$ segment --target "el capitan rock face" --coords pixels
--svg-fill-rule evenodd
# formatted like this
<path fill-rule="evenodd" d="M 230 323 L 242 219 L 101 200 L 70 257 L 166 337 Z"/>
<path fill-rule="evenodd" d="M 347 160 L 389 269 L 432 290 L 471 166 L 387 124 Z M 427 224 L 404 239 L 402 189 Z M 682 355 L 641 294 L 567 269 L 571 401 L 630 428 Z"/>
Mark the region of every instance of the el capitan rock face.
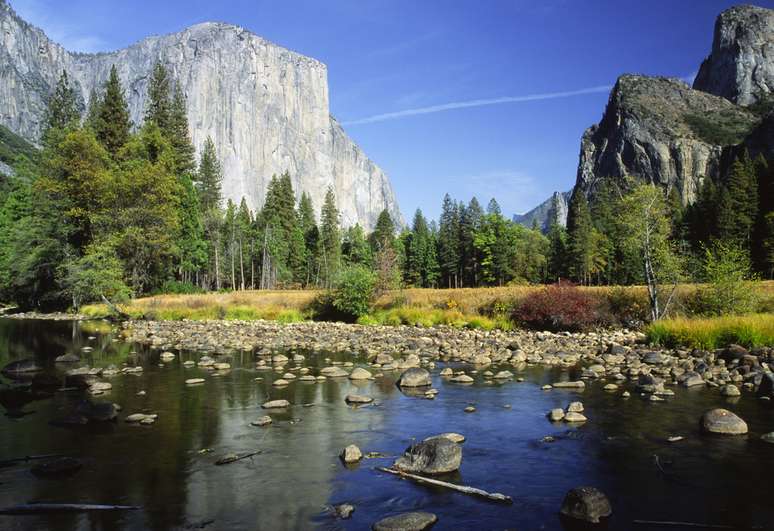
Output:
<path fill-rule="evenodd" d="M 719 15 L 716 22 L 711 54 L 704 60 L 693 84 L 695 89 L 723 97 L 739 105 L 750 105 L 769 95 L 774 89 L 774 10 L 746 5 L 730 8 Z"/>
<path fill-rule="evenodd" d="M 330 116 L 326 65 L 269 42 L 240 27 L 219 23 L 202 23 L 170 35 L 150 37 L 124 49 L 108 53 L 89 54 L 71 53 L 49 39 L 42 31 L 21 20 L 4 0 L 0 0 L 0 113 L 0 123 L 28 139 L 37 140 L 45 110 L 45 102 L 62 71 L 68 71 L 83 109 L 92 88 L 100 89 L 114 64 L 119 72 L 134 123 L 142 123 L 149 74 L 156 60 L 165 63 L 187 97 L 189 123 L 194 146 L 201 148 L 208 134 L 215 142 L 224 169 L 223 196 L 238 202 L 244 195 L 252 209 L 262 206 L 270 176 L 289 170 L 296 192 L 308 191 L 318 212 L 328 185 L 333 186 L 344 225 L 360 224 L 371 229 L 382 209 L 387 208 L 396 220 L 402 221 L 392 187 L 386 175 L 349 139 L 340 125 Z"/>

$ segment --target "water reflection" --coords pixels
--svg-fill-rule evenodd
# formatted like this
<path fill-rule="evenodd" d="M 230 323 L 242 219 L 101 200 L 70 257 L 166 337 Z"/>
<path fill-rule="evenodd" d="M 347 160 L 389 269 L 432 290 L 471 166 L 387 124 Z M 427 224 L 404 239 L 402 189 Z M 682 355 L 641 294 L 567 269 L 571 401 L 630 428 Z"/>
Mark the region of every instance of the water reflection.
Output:
<path fill-rule="evenodd" d="M 394 385 L 395 372 L 365 383 L 332 378 L 323 383 L 293 382 L 285 388 L 273 388 L 272 381 L 297 365 L 291 361 L 282 371 L 255 371 L 253 354 L 238 352 L 230 356 L 231 370 L 218 377 L 201 368 L 184 368 L 183 362 L 201 358 L 196 352 L 178 352 L 174 362 L 159 365 L 159 352 L 114 340 L 117 332 L 105 323 L 36 322 L 0 320 L 0 366 L 14 359 L 33 358 L 46 369 L 44 374 L 60 378 L 66 368 L 52 361 L 64 353 L 78 354 L 91 366 L 120 368 L 128 360 L 145 368 L 141 374 L 120 374 L 108 379 L 114 388 L 101 398 L 122 405 L 121 417 L 135 412 L 158 413 L 158 421 L 150 427 L 119 422 L 98 427 L 59 428 L 48 422 L 71 411 L 83 394 L 62 391 L 41 395 L 0 393 L 4 416 L 0 417 L 0 459 L 54 453 L 82 458 L 84 468 L 67 480 L 39 479 L 31 474 L 29 463 L 0 469 L 0 507 L 31 501 L 107 503 L 143 506 L 139 512 L 39 517 L 0 517 L 0 529 L 109 530 L 172 529 L 365 529 L 378 519 L 405 510 L 427 510 L 440 516 L 435 529 L 563 529 L 557 513 L 566 490 L 582 484 L 594 485 L 609 494 L 614 510 L 609 529 L 631 529 L 633 519 L 673 520 L 740 525 L 763 525 L 774 521 L 772 474 L 774 470 L 774 446 L 758 441 L 759 434 L 774 430 L 772 408 L 745 395 L 730 405 L 711 390 L 677 390 L 678 397 L 656 404 L 635 397 L 625 400 L 594 383 L 582 392 L 567 390 L 540 391 L 543 384 L 580 375 L 524 366 L 518 369 L 525 382 L 505 381 L 461 386 L 433 376 L 440 393 L 434 401 L 402 394 Z M 395 456 L 416 439 L 452 430 L 466 435 L 462 469 L 452 480 L 513 496 L 513 506 L 495 505 L 447 491 L 420 486 L 374 471 L 375 466 L 389 464 L 391 459 L 369 459 L 347 469 L 336 458 L 343 446 L 356 443 L 363 451 Z M 722 404 L 736 411 L 751 425 L 749 438 L 710 438 L 699 435 L 698 419 L 703 411 Z M 548 422 L 546 411 L 582 399 L 589 422 L 576 427 Z M 269 427 L 252 427 L 250 422 L 267 413 L 259 405 L 273 399 L 289 399 L 293 407 L 269 413 L 274 421 Z M 261 450 L 261 455 L 225 466 L 213 465 L 225 453 Z M 357 507 L 351 520 L 335 520 L 326 508 L 345 501 Z M 352 409 L 343 402 L 349 392 L 375 397 L 375 405 Z M 305 353 L 313 375 L 324 364 L 323 358 Z M 206 377 L 203 385 L 186 386 L 186 378 Z M 664 441 L 673 434 L 686 437 L 673 445 Z M 462 412 L 470 404 L 477 406 L 474 414 Z M 341 361 L 346 356 L 327 354 Z"/>

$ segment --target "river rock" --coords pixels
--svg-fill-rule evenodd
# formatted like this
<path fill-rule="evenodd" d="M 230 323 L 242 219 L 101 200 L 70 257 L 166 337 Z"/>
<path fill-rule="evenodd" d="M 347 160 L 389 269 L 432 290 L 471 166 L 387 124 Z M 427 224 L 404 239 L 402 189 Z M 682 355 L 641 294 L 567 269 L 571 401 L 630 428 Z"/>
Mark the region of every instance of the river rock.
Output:
<path fill-rule="evenodd" d="M 469 384 L 474 382 L 476 380 L 470 376 L 466 374 L 460 374 L 460 375 L 452 377 L 449 381 L 456 383 Z"/>
<path fill-rule="evenodd" d="M 770 432 L 761 436 L 761 440 L 768 443 L 773 444 L 774 444 L 774 432 Z"/>
<path fill-rule="evenodd" d="M 703 430 L 709 433 L 731 435 L 746 434 L 748 431 L 748 426 L 744 421 L 732 412 L 721 408 L 708 411 L 701 417 L 701 426 Z"/>
<path fill-rule="evenodd" d="M 425 369 L 417 367 L 413 367 L 408 369 L 401 374 L 396 383 L 398 387 L 423 387 L 432 385 L 430 373 Z"/>
<path fill-rule="evenodd" d="M 564 417 L 564 421 L 570 423 L 580 423 L 585 422 L 589 419 L 582 414 L 577 412 L 567 412 Z"/>
<path fill-rule="evenodd" d="M 585 382 L 581 380 L 577 381 L 570 381 L 556 382 L 552 384 L 552 387 L 560 389 L 564 388 L 567 389 L 585 389 Z"/>
<path fill-rule="evenodd" d="M 55 363 L 76 363 L 81 361 L 80 357 L 76 355 L 71 353 L 66 354 L 62 355 L 55 358 Z"/>
<path fill-rule="evenodd" d="M 569 491 L 565 497 L 561 506 L 560 513 L 566 517 L 573 519 L 595 524 L 600 523 L 600 519 L 608 517 L 612 514 L 612 510 L 611 505 L 607 497 L 600 491 L 593 487 L 578 487 Z"/>
<path fill-rule="evenodd" d="M 283 399 L 275 400 L 266 402 L 260 406 L 264 409 L 273 409 L 286 408 L 290 406 L 290 402 Z"/>
<path fill-rule="evenodd" d="M 509 371 L 505 370 L 506 371 L 500 371 L 494 375 L 494 379 L 498 380 L 505 379 L 509 379 L 514 377 L 513 373 Z"/>
<path fill-rule="evenodd" d="M 444 438 L 458 444 L 464 443 L 466 439 L 462 434 L 451 432 L 447 432 L 449 433 L 444 433 L 426 438 L 425 441 L 440 438 Z"/>
<path fill-rule="evenodd" d="M 332 378 L 347 377 L 348 373 L 343 369 L 339 367 L 331 366 L 333 367 L 327 367 L 323 368 L 320 372 L 321 375 Z"/>
<path fill-rule="evenodd" d="M 399 457 L 393 464 L 394 468 L 404 472 L 434 475 L 452 472 L 459 469 L 462 458 L 462 447 L 446 438 L 432 438 L 413 445 L 406 449 L 403 456 Z"/>
<path fill-rule="evenodd" d="M 682 380 L 681 385 L 687 388 L 700 385 L 705 385 L 706 383 L 702 376 L 695 372 L 690 372 L 692 373 L 687 373 L 682 376 Z"/>
<path fill-rule="evenodd" d="M 276 380 L 274 380 L 272 384 L 275 387 L 284 387 L 289 385 L 289 381 L 282 378 Z"/>
<path fill-rule="evenodd" d="M 737 397 L 741 395 L 741 393 L 735 385 L 731 384 L 727 384 L 721 388 L 721 395 L 725 397 Z"/>
<path fill-rule="evenodd" d="M 355 445 L 349 445 L 342 450 L 339 457 L 344 463 L 349 464 L 358 462 L 362 459 L 363 455 L 360 449 Z"/>
<path fill-rule="evenodd" d="M 354 405 L 367 404 L 373 402 L 373 398 L 368 396 L 352 394 L 348 394 L 345 398 L 345 402 L 348 404 Z"/>
<path fill-rule="evenodd" d="M 438 520 L 435 514 L 424 512 L 409 512 L 388 517 L 378 521 L 372 527 L 373 531 L 423 531 L 431 528 Z"/>
<path fill-rule="evenodd" d="M 394 362 L 394 358 L 390 355 L 385 353 L 381 353 L 376 355 L 376 357 L 374 361 L 376 364 L 381 365 L 391 364 Z"/>
<path fill-rule="evenodd" d="M 359 367 L 353 370 L 349 375 L 349 379 L 354 380 L 366 380 L 374 378 L 371 373 L 367 370 Z"/>
<path fill-rule="evenodd" d="M 4 366 L 0 372 L 10 377 L 41 371 L 42 367 L 33 359 L 29 358 L 11 362 Z"/>
<path fill-rule="evenodd" d="M 165 362 L 169 362 L 174 360 L 176 356 L 175 355 L 174 353 L 167 351 L 160 353 L 160 359 Z"/>
<path fill-rule="evenodd" d="M 31 468 L 31 472 L 38 477 L 45 478 L 64 477 L 73 475 L 82 468 L 82 463 L 78 460 L 71 457 L 60 457 L 43 462 L 35 465 Z"/>
<path fill-rule="evenodd" d="M 560 408 L 555 408 L 550 411 L 548 415 L 549 419 L 553 422 L 558 422 L 564 419 L 565 415 L 565 411 Z"/>
<path fill-rule="evenodd" d="M 567 408 L 567 412 L 571 412 L 580 413 L 584 411 L 584 407 L 581 401 L 574 401 L 569 404 Z"/>
<path fill-rule="evenodd" d="M 201 384 L 205 382 L 205 378 L 190 378 L 185 381 L 186 386 L 187 385 L 194 385 Z"/>
<path fill-rule="evenodd" d="M 89 400 L 84 400 L 77 406 L 77 413 L 86 419 L 91 422 L 104 422 L 116 420 L 117 415 L 117 410 L 114 403 L 108 402 L 93 402 Z"/>
<path fill-rule="evenodd" d="M 252 426 L 261 427 L 266 426 L 272 423 L 272 419 L 270 416 L 266 415 L 262 416 L 255 420 L 250 423 Z"/>
<path fill-rule="evenodd" d="M 349 504 L 342 504 L 334 506 L 334 511 L 337 517 L 343 519 L 349 519 L 354 511 L 355 507 Z"/>

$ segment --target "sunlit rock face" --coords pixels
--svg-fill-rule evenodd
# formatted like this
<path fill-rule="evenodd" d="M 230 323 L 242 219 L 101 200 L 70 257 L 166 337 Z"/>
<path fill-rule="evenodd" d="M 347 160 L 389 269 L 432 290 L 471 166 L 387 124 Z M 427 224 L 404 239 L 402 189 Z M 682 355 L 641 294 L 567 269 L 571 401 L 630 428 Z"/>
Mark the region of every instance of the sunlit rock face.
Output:
<path fill-rule="evenodd" d="M 318 211 L 329 185 L 335 190 L 344 226 L 358 223 L 370 229 L 383 209 L 387 208 L 396 220 L 402 220 L 388 176 L 361 151 L 330 114 L 326 65 L 276 45 L 240 27 L 219 23 L 201 23 L 174 34 L 150 37 L 124 49 L 108 53 L 86 54 L 69 52 L 17 16 L 4 0 L 0 2 L 0 122 L 31 141 L 38 138 L 47 98 L 63 70 L 70 75 L 81 106 L 85 109 L 91 89 L 103 86 L 111 67 L 115 65 L 125 90 L 134 124 L 142 123 L 149 73 L 157 60 L 167 66 L 187 97 L 187 109 L 193 143 L 199 150 L 208 136 L 213 138 L 224 168 L 223 197 L 239 202 L 244 196 L 252 209 L 261 207 L 271 175 L 289 171 L 297 194 L 307 191 Z"/>
<path fill-rule="evenodd" d="M 703 62 L 694 83 L 694 88 L 720 96 L 740 105 L 748 105 L 753 104 L 768 96 L 774 89 L 774 10 L 753 6 L 745 5 L 731 8 L 725 11 L 717 18 L 711 54 Z"/>

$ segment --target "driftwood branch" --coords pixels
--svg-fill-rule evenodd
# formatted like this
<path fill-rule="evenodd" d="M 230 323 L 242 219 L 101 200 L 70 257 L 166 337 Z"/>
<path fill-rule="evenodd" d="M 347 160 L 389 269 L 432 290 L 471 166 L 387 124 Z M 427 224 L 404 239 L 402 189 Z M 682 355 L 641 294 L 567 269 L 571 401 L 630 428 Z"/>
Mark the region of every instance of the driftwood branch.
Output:
<path fill-rule="evenodd" d="M 61 454 L 45 454 L 43 455 L 38 455 L 28 456 L 17 458 L 0 461 L 0 468 L 10 467 L 16 464 L 21 463 L 37 460 L 62 457 L 64 456 Z"/>
<path fill-rule="evenodd" d="M 764 529 L 763 527 L 741 528 L 737 526 L 717 524 L 708 524 L 688 522 L 668 521 L 636 520 L 632 522 L 637 525 L 643 525 L 667 527 L 685 527 L 699 529 L 732 529 L 736 530 L 743 529 L 750 529 L 755 530 L 760 529 Z"/>
<path fill-rule="evenodd" d="M 28 515 L 41 514 L 64 513 L 102 511 L 111 511 L 140 510 L 139 506 L 106 505 L 88 504 L 51 503 L 28 503 L 0 509 L 0 515 Z"/>
<path fill-rule="evenodd" d="M 218 465 L 223 465 L 228 464 L 244 459 L 252 457 L 261 453 L 261 451 L 256 451 L 248 453 L 242 455 L 232 454 L 227 455 L 217 460 L 215 464 Z"/>
<path fill-rule="evenodd" d="M 131 316 L 122 310 L 116 305 L 109 300 L 103 295 L 100 296 L 103 302 L 108 308 L 112 314 L 120 319 L 127 320 L 131 318 Z"/>
<path fill-rule="evenodd" d="M 499 493 L 490 493 L 481 489 L 472 487 L 459 485 L 439 480 L 404 472 L 391 468 L 377 467 L 377 470 L 398 476 L 404 478 L 410 479 L 420 483 L 443 487 L 474 496 L 482 497 L 490 500 L 508 504 L 512 503 L 512 498 L 506 495 Z"/>

